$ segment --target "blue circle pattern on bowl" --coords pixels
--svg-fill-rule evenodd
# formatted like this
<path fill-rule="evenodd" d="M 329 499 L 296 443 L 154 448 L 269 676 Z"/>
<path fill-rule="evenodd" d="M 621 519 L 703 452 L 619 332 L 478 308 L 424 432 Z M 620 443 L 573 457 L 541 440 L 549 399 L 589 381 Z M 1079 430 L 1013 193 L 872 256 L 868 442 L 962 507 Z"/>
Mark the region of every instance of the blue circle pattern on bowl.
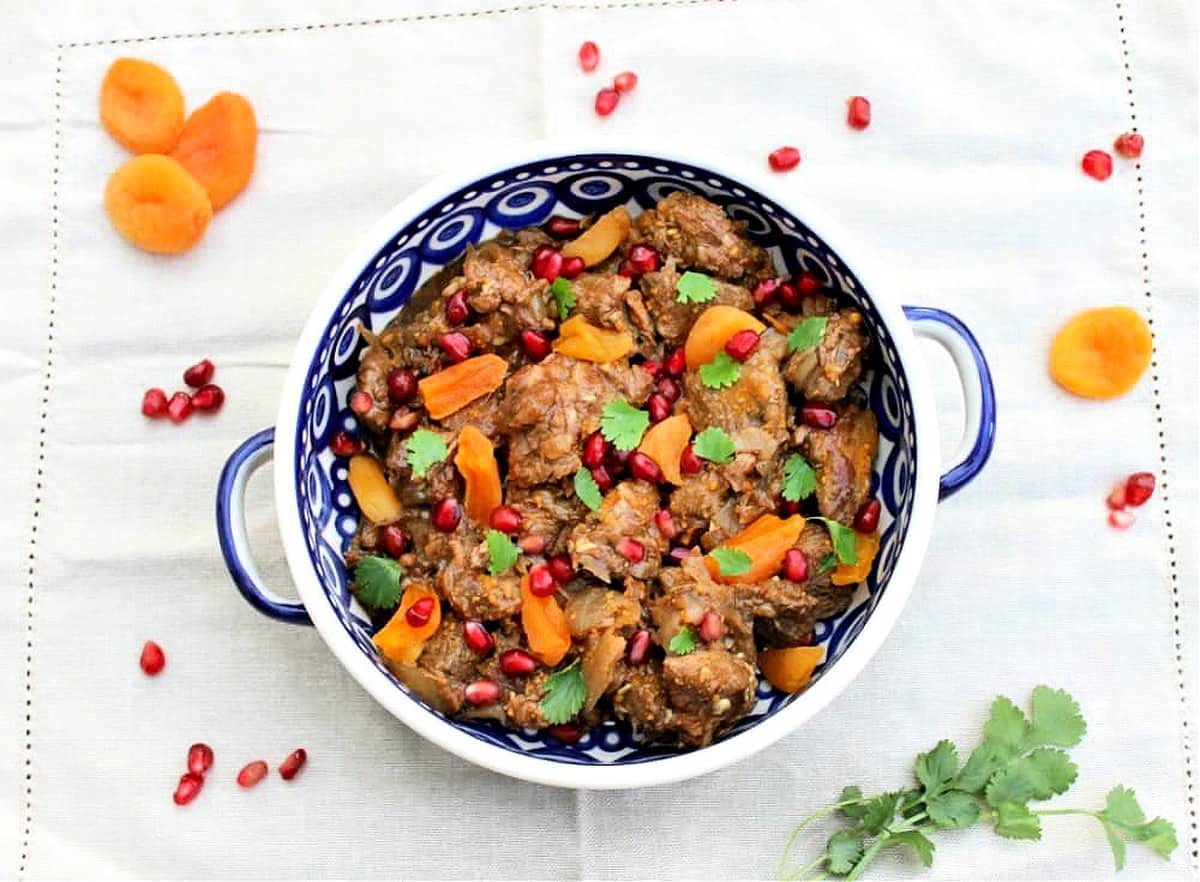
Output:
<path fill-rule="evenodd" d="M 346 402 L 353 387 L 358 355 L 366 344 L 358 330 L 361 322 L 379 334 L 424 281 L 462 254 L 467 244 L 491 238 L 502 230 L 541 224 L 554 214 L 594 214 L 624 203 L 636 214 L 677 189 L 698 193 L 725 207 L 733 218 L 745 222 L 748 234 L 771 253 L 777 267 L 792 275 L 804 269 L 818 276 L 864 313 L 875 345 L 874 367 L 864 379 L 868 403 L 877 417 L 881 436 L 873 484 L 881 503 L 882 542 L 873 574 L 858 590 L 844 615 L 819 622 L 813 639 L 826 650 L 815 677 L 837 661 L 861 631 L 888 582 L 907 531 L 913 499 L 914 427 L 909 387 L 894 346 L 866 292 L 836 254 L 806 226 L 760 194 L 698 168 L 635 155 L 588 154 L 518 167 L 477 181 L 430 208 L 380 250 L 347 291 L 327 327 L 308 370 L 297 439 L 296 475 L 303 532 L 311 562 L 344 629 L 379 669 L 407 694 L 379 659 L 371 640 L 373 625 L 351 596 L 342 555 L 354 535 L 358 514 L 349 490 L 345 461 L 334 456 L 327 446 L 336 430 L 357 428 Z M 570 746 L 540 732 L 508 730 L 493 722 L 452 720 L 453 725 L 481 740 L 509 750 L 564 762 L 594 764 L 647 762 L 680 752 L 674 747 L 642 743 L 626 724 L 607 721 Z M 729 738 L 776 712 L 794 700 L 760 679 L 755 709 L 723 737 Z"/>

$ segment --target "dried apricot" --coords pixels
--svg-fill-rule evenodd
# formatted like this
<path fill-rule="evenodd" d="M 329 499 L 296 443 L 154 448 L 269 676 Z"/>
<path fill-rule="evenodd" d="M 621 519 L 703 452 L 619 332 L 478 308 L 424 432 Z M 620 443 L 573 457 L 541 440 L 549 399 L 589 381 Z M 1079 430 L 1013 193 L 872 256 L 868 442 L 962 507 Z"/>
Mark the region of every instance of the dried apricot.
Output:
<path fill-rule="evenodd" d="M 1050 372 L 1054 380 L 1067 391 L 1087 398 L 1108 399 L 1125 394 L 1137 383 L 1149 365 L 1152 351 L 1152 338 L 1148 325 L 1139 313 L 1129 307 L 1108 307 L 1085 310 L 1072 317 L 1059 331 L 1053 341 L 1049 361 Z"/>
<path fill-rule="evenodd" d="M 254 169 L 257 138 L 257 125 L 253 108 L 245 98 L 235 93 L 221 92 L 188 116 L 178 142 L 169 154 L 184 166 L 208 193 L 214 210 L 220 209 L 244 189 Z"/>
<path fill-rule="evenodd" d="M 158 253 L 179 253 L 189 250 L 201 239 L 212 216 L 212 207 L 204 188 L 175 160 L 159 154 L 146 154 L 129 159 L 111 175 L 105 189 L 105 208 L 114 227 L 131 243 L 147 251 Z"/>
<path fill-rule="evenodd" d="M 184 126 L 184 98 L 173 77 L 161 67 L 148 61 L 131 58 L 118 58 L 109 68 L 102 83 L 100 95 L 100 117 L 104 126 L 117 141 L 136 153 L 167 153 L 176 145 Z"/>

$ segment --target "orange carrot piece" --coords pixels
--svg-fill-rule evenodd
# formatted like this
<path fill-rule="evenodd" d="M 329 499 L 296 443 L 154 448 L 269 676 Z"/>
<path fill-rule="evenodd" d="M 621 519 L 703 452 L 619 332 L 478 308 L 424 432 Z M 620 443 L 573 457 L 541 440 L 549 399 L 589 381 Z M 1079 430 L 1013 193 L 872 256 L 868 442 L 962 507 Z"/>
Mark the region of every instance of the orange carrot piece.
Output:
<path fill-rule="evenodd" d="M 235 93 L 221 92 L 188 116 L 178 140 L 169 154 L 182 164 L 208 192 L 214 210 L 220 209 L 245 188 L 254 170 L 258 130 L 253 108 L 244 97 Z"/>
<path fill-rule="evenodd" d="M 1095 399 L 1110 399 L 1124 394 L 1133 388 L 1149 366 L 1153 345 L 1150 329 L 1140 314 L 1129 307 L 1108 307 L 1085 310 L 1072 317 L 1055 336 L 1050 353 L 1049 366 L 1053 379 L 1066 390 L 1080 396 Z"/>
<path fill-rule="evenodd" d="M 705 564 L 712 576 L 720 581 L 739 583 L 759 582 L 776 574 L 779 570 L 786 552 L 796 543 L 805 523 L 804 517 L 793 515 L 785 520 L 770 514 L 761 516 L 744 530 L 722 543 L 720 547 L 732 548 L 745 552 L 751 559 L 751 567 L 747 573 L 737 576 L 720 576 L 717 562 L 710 556 L 705 556 Z"/>
<path fill-rule="evenodd" d="M 503 381 L 508 369 L 507 361 L 497 355 L 489 353 L 464 360 L 418 381 L 418 387 L 429 416 L 434 419 L 442 419 L 498 388 Z"/>
<path fill-rule="evenodd" d="M 440 597 L 428 586 L 416 583 L 405 589 L 399 607 L 385 626 L 371 638 L 379 650 L 387 659 L 403 664 L 415 664 L 427 640 L 435 634 L 441 622 Z M 414 604 L 425 597 L 432 597 L 435 601 L 432 614 L 427 624 L 414 628 L 407 620 L 406 611 Z"/>
<path fill-rule="evenodd" d="M 394 491 L 390 485 L 378 460 L 366 454 L 352 457 L 349 463 L 348 481 L 352 494 L 362 513 L 371 522 L 378 525 L 384 525 L 392 523 L 399 519 L 402 513 L 402 507 Z"/>
<path fill-rule="evenodd" d="M 627 355 L 634 347 L 633 337 L 625 332 L 599 328 L 589 323 L 579 314 L 564 321 L 559 329 L 560 337 L 552 344 L 556 352 L 581 360 L 597 363 L 607 363 L 615 361 Z"/>
<path fill-rule="evenodd" d="M 117 141 L 135 153 L 166 153 L 174 148 L 184 127 L 184 98 L 173 77 L 162 67 L 144 60 L 132 58 L 119 58 L 110 65 L 102 82 L 99 105 L 101 122 Z"/>
<path fill-rule="evenodd" d="M 104 204 L 111 223 L 124 238 L 141 249 L 155 253 L 172 254 L 185 252 L 196 245 L 202 237 L 212 217 L 212 208 L 206 192 L 174 159 L 156 154 L 146 154 L 129 159 L 111 175 L 105 189 Z"/>
<path fill-rule="evenodd" d="M 546 665 L 552 667 L 558 664 L 566 654 L 571 645 L 570 631 L 566 615 L 553 595 L 542 597 L 535 596 L 529 589 L 529 578 L 527 574 L 521 578 L 520 588 L 522 601 L 521 610 L 522 625 L 531 653 Z"/>
<path fill-rule="evenodd" d="M 856 562 L 852 564 L 839 564 L 831 575 L 831 581 L 836 585 L 849 585 L 863 581 L 870 574 L 873 563 L 880 546 L 880 537 L 878 532 L 868 533 L 856 533 Z"/>
<path fill-rule="evenodd" d="M 735 334 L 746 329 L 761 333 L 767 328 L 759 319 L 744 310 L 728 305 L 714 305 L 702 312 L 691 327 L 685 342 L 685 356 L 688 369 L 694 369 L 713 360 Z"/>
<path fill-rule="evenodd" d="M 682 483 L 680 460 L 683 451 L 691 438 L 692 427 L 686 414 L 675 414 L 650 427 L 639 446 L 639 450 L 654 460 L 662 471 L 665 479 L 670 483 L 677 485 Z"/>
<path fill-rule="evenodd" d="M 487 527 L 492 511 L 502 503 L 502 491 L 499 468 L 491 441 L 474 425 L 464 425 L 459 434 L 454 463 L 464 478 L 465 490 L 464 505 L 467 515 L 481 525 Z"/>
<path fill-rule="evenodd" d="M 567 258 L 578 256 L 583 259 L 587 267 L 593 266 L 603 261 L 617 249 L 628 233 L 631 226 L 631 219 L 626 209 L 622 206 L 618 206 L 601 217 L 575 239 L 563 246 L 562 255 Z"/>
<path fill-rule="evenodd" d="M 789 693 L 797 692 L 809 683 L 813 672 L 825 653 L 821 647 L 802 646 L 790 648 L 765 650 L 758 654 L 758 665 L 768 682 L 778 690 Z"/>

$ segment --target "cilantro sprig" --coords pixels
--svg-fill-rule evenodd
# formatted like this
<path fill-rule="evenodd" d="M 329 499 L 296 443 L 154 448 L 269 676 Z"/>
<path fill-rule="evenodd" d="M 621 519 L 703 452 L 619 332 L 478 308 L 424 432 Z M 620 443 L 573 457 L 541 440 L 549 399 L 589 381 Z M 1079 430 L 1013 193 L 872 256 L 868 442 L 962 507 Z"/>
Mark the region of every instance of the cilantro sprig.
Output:
<path fill-rule="evenodd" d="M 693 442 L 693 452 L 699 457 L 717 464 L 726 464 L 732 461 L 736 448 L 735 442 L 729 434 L 719 427 L 709 427 L 698 434 Z"/>
<path fill-rule="evenodd" d="M 648 412 L 634 407 L 623 399 L 617 399 L 607 403 L 602 410 L 600 430 L 604 438 L 613 444 L 619 451 L 633 451 L 640 443 L 650 423 Z"/>
<path fill-rule="evenodd" d="M 550 675 L 545 684 L 543 697 L 540 704 L 543 715 L 552 726 L 564 723 L 576 716 L 582 708 L 587 696 L 587 688 L 578 657 L 566 667 Z"/>
<path fill-rule="evenodd" d="M 742 366 L 739 362 L 724 351 L 719 351 L 711 362 L 699 366 L 699 374 L 701 381 L 706 387 L 714 389 L 727 388 L 737 382 L 740 377 Z"/>
<path fill-rule="evenodd" d="M 816 472 L 808 462 L 799 454 L 793 454 L 784 462 L 782 495 L 785 500 L 796 502 L 800 501 L 813 494 L 816 488 L 817 480 Z"/>
<path fill-rule="evenodd" d="M 748 554 L 742 550 L 729 547 L 717 547 L 710 552 L 710 556 L 717 564 L 720 576 L 731 577 L 743 575 L 749 571 L 753 562 Z"/>
<path fill-rule="evenodd" d="M 824 316 L 814 316 L 803 319 L 787 336 L 788 351 L 793 352 L 806 350 L 814 347 L 820 343 L 824 336 L 828 322 L 828 318 Z"/>
<path fill-rule="evenodd" d="M 551 285 L 549 290 L 555 301 L 558 309 L 560 320 L 566 320 L 569 316 L 571 311 L 577 304 L 576 297 L 572 285 L 566 278 L 559 276 Z"/>
<path fill-rule="evenodd" d="M 678 278 L 676 286 L 677 295 L 676 300 L 680 303 L 699 303 L 711 301 L 716 297 L 716 287 L 712 278 L 702 273 L 691 271 L 686 271 Z"/>
<path fill-rule="evenodd" d="M 388 609 L 396 606 L 400 597 L 400 581 L 403 571 L 401 565 L 393 559 L 372 555 L 362 556 L 355 567 L 354 576 L 357 587 L 356 597 L 365 605 L 378 609 Z"/>
<path fill-rule="evenodd" d="M 489 556 L 488 573 L 493 576 L 498 576 L 512 567 L 516 562 L 519 556 L 519 549 L 506 534 L 494 529 L 489 529 L 486 539 L 486 543 Z"/>
<path fill-rule="evenodd" d="M 966 828 L 991 820 L 994 832 L 1003 838 L 1040 840 L 1043 817 L 1072 814 L 1090 816 L 1103 826 L 1118 870 L 1125 866 L 1128 843 L 1142 844 L 1167 860 L 1178 845 L 1174 824 L 1162 818 L 1147 819 L 1132 790 L 1120 785 L 1108 792 L 1104 808 L 1096 810 L 1061 808 L 1036 810 L 1027 804 L 1067 792 L 1075 781 L 1079 770 L 1063 748 L 1078 746 L 1087 728 L 1077 703 L 1068 693 L 1042 685 L 1033 689 L 1031 719 L 1004 695 L 995 699 L 981 742 L 961 765 L 956 745 L 945 739 L 915 759 L 914 774 L 917 787 L 867 797 L 857 785 L 844 788 L 839 799 L 809 816 L 792 832 L 778 872 L 781 879 L 838 876 L 857 880 L 882 850 L 899 846 L 911 848 L 926 867 L 932 865 L 936 847 L 930 836 L 941 830 Z M 819 818 L 836 813 L 846 820 L 846 826 L 830 837 L 822 854 L 799 870 L 788 869 L 800 834 Z"/>
<path fill-rule="evenodd" d="M 855 531 L 834 520 L 823 517 L 814 517 L 809 520 L 817 521 L 825 524 L 829 532 L 837 562 L 849 565 L 857 563 L 857 535 Z"/>
<path fill-rule="evenodd" d="M 407 463 L 411 467 L 413 476 L 419 478 L 424 478 L 431 466 L 445 460 L 448 454 L 448 448 L 442 437 L 432 431 L 425 429 L 419 429 L 409 437 L 407 445 Z"/>

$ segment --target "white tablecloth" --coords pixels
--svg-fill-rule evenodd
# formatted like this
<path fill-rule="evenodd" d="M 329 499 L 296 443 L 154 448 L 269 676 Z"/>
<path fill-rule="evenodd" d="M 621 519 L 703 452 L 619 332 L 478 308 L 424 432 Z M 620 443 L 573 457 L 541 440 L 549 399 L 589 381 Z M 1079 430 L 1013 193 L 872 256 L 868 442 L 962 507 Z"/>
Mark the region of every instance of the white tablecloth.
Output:
<path fill-rule="evenodd" d="M 105 3 L 59 0 L 0 12 L 0 409 L 8 418 L 0 443 L 0 877 L 762 877 L 771 875 L 792 823 L 852 782 L 879 789 L 904 783 L 914 754 L 945 735 L 970 744 L 998 691 L 1022 701 L 1039 681 L 1070 689 L 1090 722 L 1070 803 L 1097 807 L 1115 782 L 1133 785 L 1147 807 L 1176 821 L 1182 845 L 1171 863 L 1133 852 L 1129 878 L 1183 878 L 1197 873 L 1196 651 L 1197 244 L 1195 10 L 1183 2 L 752 2 L 507 3 L 485 0 L 337 3 Z M 759 162 L 780 143 L 799 144 L 806 158 L 784 185 L 819 200 L 866 243 L 909 301 L 952 309 L 975 329 L 995 369 L 1001 423 L 994 459 L 978 482 L 942 506 L 920 582 L 896 630 L 862 676 L 816 720 L 755 759 L 693 782 L 645 791 L 593 794 L 547 789 L 482 772 L 418 739 L 367 697 L 335 662 L 314 631 L 266 621 L 238 598 L 219 561 L 212 514 L 216 473 L 236 442 L 271 422 L 292 342 L 330 271 L 376 217 L 431 176 L 495 147 L 546 135 L 595 133 L 670 138 Z M 193 107 L 221 88 L 250 95 L 262 125 L 258 167 L 249 190 L 217 216 L 200 248 L 177 260 L 139 254 L 116 237 L 100 206 L 105 177 L 125 156 L 97 124 L 96 93 L 105 68 L 117 55 L 147 56 L 172 70 Z M 1106 303 L 1132 304 L 1154 320 L 1156 366 L 1129 397 L 1101 405 L 1070 398 L 1050 383 L 1045 367 L 1047 340 L 1069 312 Z M 1102 832 L 1084 820 L 1053 819 L 1041 844 L 1002 841 L 983 828 L 938 837 L 937 864 L 926 873 L 909 856 L 886 857 L 872 875 L 936 878 L 1098 878 L 1112 873 Z M 177 384 L 180 368 L 204 355 L 213 358 L 229 400 L 220 416 L 178 427 L 144 422 L 137 409 L 144 387 Z M 1161 490 L 1124 535 L 1107 528 L 1102 500 L 1113 479 L 1140 468 L 1157 471 Z M 590 100 L 602 77 L 579 74 L 573 52 L 588 37 L 603 47 L 603 77 L 632 67 L 642 83 L 609 120 L 594 117 Z M 1140 166 L 1122 160 L 1104 185 L 1078 173 L 1079 155 L 1129 128 L 1134 117 L 1148 144 Z M 252 536 L 262 567 L 288 592 L 265 473 L 251 484 Z M 260 756 L 273 763 L 302 744 L 311 760 L 300 778 L 241 793 L 230 780 L 241 763 Z M 202 797 L 182 811 L 169 798 L 190 742 L 212 744 L 218 763 Z M 947 442 L 958 420 L 948 358 L 932 349 Z M 150 681 L 135 666 L 145 638 L 167 648 L 167 672 Z M 843 124 L 847 95 L 870 96 L 875 120 L 864 134 Z"/>

